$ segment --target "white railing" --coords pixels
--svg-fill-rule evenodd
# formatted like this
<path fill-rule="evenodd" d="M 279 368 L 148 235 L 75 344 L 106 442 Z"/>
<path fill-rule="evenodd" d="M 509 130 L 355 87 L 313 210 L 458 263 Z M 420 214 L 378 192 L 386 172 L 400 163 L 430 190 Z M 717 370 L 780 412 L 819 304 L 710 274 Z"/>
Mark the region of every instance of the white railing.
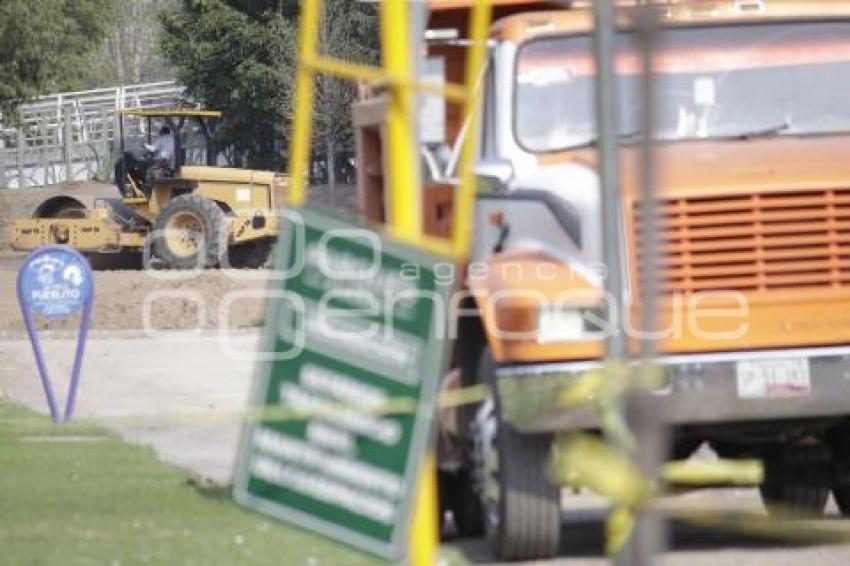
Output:
<path fill-rule="evenodd" d="M 21 108 L 22 127 L 16 128 L 4 125 L 0 116 L 0 187 L 17 188 L 43 185 L 72 180 L 107 179 L 119 147 L 118 133 L 119 129 L 115 109 L 135 107 L 154 108 L 176 107 L 186 104 L 184 89 L 172 81 L 56 94 L 43 97 Z M 125 138 L 137 138 L 145 134 L 145 123 L 139 119 L 125 122 Z"/>

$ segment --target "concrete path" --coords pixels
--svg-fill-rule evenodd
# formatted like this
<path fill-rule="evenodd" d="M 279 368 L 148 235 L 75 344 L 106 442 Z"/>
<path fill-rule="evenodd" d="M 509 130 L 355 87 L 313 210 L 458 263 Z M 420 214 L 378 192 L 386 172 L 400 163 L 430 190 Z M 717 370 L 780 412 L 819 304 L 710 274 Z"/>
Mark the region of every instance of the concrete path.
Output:
<path fill-rule="evenodd" d="M 89 339 L 78 393 L 77 416 L 94 419 L 117 431 L 129 441 L 152 446 L 163 459 L 220 483 L 229 483 L 239 434 L 239 423 L 230 414 L 245 408 L 253 377 L 253 363 L 250 359 L 256 346 L 257 333 L 229 337 L 231 347 L 245 353 L 245 359 L 234 359 L 224 353 L 216 336 L 150 339 L 134 333 L 136 337 Z M 48 413 L 29 342 L 24 340 L 0 340 L 0 388 L 7 396 L 40 412 Z M 58 397 L 64 400 L 75 342 L 66 339 L 46 341 L 45 346 Z M 204 411 L 213 411 L 204 418 Z"/>

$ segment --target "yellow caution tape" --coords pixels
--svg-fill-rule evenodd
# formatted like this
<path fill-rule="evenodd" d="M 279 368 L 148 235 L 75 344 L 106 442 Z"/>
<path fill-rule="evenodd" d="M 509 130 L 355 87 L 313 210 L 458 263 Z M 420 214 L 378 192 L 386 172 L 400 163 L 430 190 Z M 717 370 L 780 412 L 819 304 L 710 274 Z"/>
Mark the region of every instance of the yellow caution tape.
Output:
<path fill-rule="evenodd" d="M 660 474 L 665 483 L 680 486 L 721 485 L 753 486 L 761 484 L 764 480 L 764 468 L 760 460 L 727 460 L 709 461 L 687 460 L 669 462 L 663 465 Z"/>
<path fill-rule="evenodd" d="M 552 469 L 556 478 L 575 487 L 585 487 L 603 496 L 617 505 L 636 507 L 644 505 L 652 498 L 653 489 L 630 459 L 599 438 L 588 434 L 576 434 L 562 435 L 556 442 L 553 456 Z"/>
<path fill-rule="evenodd" d="M 667 518 L 682 521 L 697 526 L 765 538 L 777 539 L 804 544 L 850 544 L 850 526 L 846 527 L 815 525 L 809 522 L 784 520 L 757 513 L 728 512 L 711 509 L 699 509 L 697 510 L 665 510 Z"/>
<path fill-rule="evenodd" d="M 609 515 L 607 520 L 605 529 L 606 533 L 605 552 L 608 556 L 612 556 L 618 553 L 629 540 L 634 529 L 635 523 L 635 518 L 633 510 L 629 507 L 625 506 L 616 506 Z"/>
<path fill-rule="evenodd" d="M 569 384 L 561 387 L 556 397 L 556 402 L 559 407 L 566 408 L 575 407 L 594 402 L 602 389 L 605 382 L 605 371 L 601 368 L 588 371 L 580 378 Z"/>

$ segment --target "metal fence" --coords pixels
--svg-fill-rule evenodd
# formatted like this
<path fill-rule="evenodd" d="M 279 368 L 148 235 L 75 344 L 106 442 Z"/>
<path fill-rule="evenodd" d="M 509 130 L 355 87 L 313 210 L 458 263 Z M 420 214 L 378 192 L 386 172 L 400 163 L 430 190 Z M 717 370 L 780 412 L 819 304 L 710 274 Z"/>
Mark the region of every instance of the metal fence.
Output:
<path fill-rule="evenodd" d="M 119 147 L 117 118 L 114 111 L 121 108 L 140 107 L 174 107 L 185 103 L 185 90 L 174 82 L 154 83 L 57 94 L 43 97 L 22 107 L 22 127 L 16 128 L 0 123 L 0 188 L 22 188 L 75 180 L 108 179 Z M 125 137 L 137 138 L 146 134 L 143 121 L 125 124 Z"/>

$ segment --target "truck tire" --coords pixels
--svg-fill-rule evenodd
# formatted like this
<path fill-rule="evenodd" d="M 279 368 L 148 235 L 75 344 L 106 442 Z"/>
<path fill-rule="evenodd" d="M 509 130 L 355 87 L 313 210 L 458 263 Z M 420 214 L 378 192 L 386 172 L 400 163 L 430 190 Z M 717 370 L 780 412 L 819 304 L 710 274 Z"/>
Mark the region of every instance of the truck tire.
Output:
<path fill-rule="evenodd" d="M 777 452 L 768 454 L 765 459 L 766 467 L 765 482 L 758 488 L 768 514 L 780 516 L 787 515 L 803 517 L 818 517 L 823 515 L 830 490 L 828 482 L 825 478 L 818 478 L 817 470 L 830 456 L 822 446 L 814 444 L 789 445 Z"/>
<path fill-rule="evenodd" d="M 165 207 L 155 221 L 152 245 L 153 253 L 161 260 L 165 267 L 176 269 L 186 269 L 212 267 L 218 266 L 226 250 L 227 242 L 227 233 L 226 216 L 217 203 L 208 198 L 193 194 L 187 194 L 173 198 Z"/>
<path fill-rule="evenodd" d="M 850 516 L 850 487 L 844 485 L 833 488 L 833 495 L 837 506 L 842 516 L 846 517 Z"/>
<path fill-rule="evenodd" d="M 823 487 L 793 485 L 783 484 L 762 484 L 759 489 L 764 504 L 769 514 L 774 515 L 790 514 L 795 516 L 808 517 L 817 517 L 823 515 L 830 489 Z"/>
<path fill-rule="evenodd" d="M 484 510 L 486 534 L 492 550 L 498 560 L 528 560 L 552 558 L 558 552 L 560 540 L 560 489 L 547 478 L 546 469 L 552 446 L 552 438 L 547 435 L 529 435 L 520 433 L 510 424 L 502 420 L 499 397 L 494 386 L 492 397 L 483 403 L 476 418 L 476 471 Z M 488 349 L 484 349 L 480 366 L 481 378 L 495 385 L 495 366 Z"/>
<path fill-rule="evenodd" d="M 850 516 L 850 420 L 845 419 L 830 431 L 827 438 L 833 457 L 832 463 L 835 482 L 832 491 L 836 504 L 842 516 L 846 517 Z"/>

